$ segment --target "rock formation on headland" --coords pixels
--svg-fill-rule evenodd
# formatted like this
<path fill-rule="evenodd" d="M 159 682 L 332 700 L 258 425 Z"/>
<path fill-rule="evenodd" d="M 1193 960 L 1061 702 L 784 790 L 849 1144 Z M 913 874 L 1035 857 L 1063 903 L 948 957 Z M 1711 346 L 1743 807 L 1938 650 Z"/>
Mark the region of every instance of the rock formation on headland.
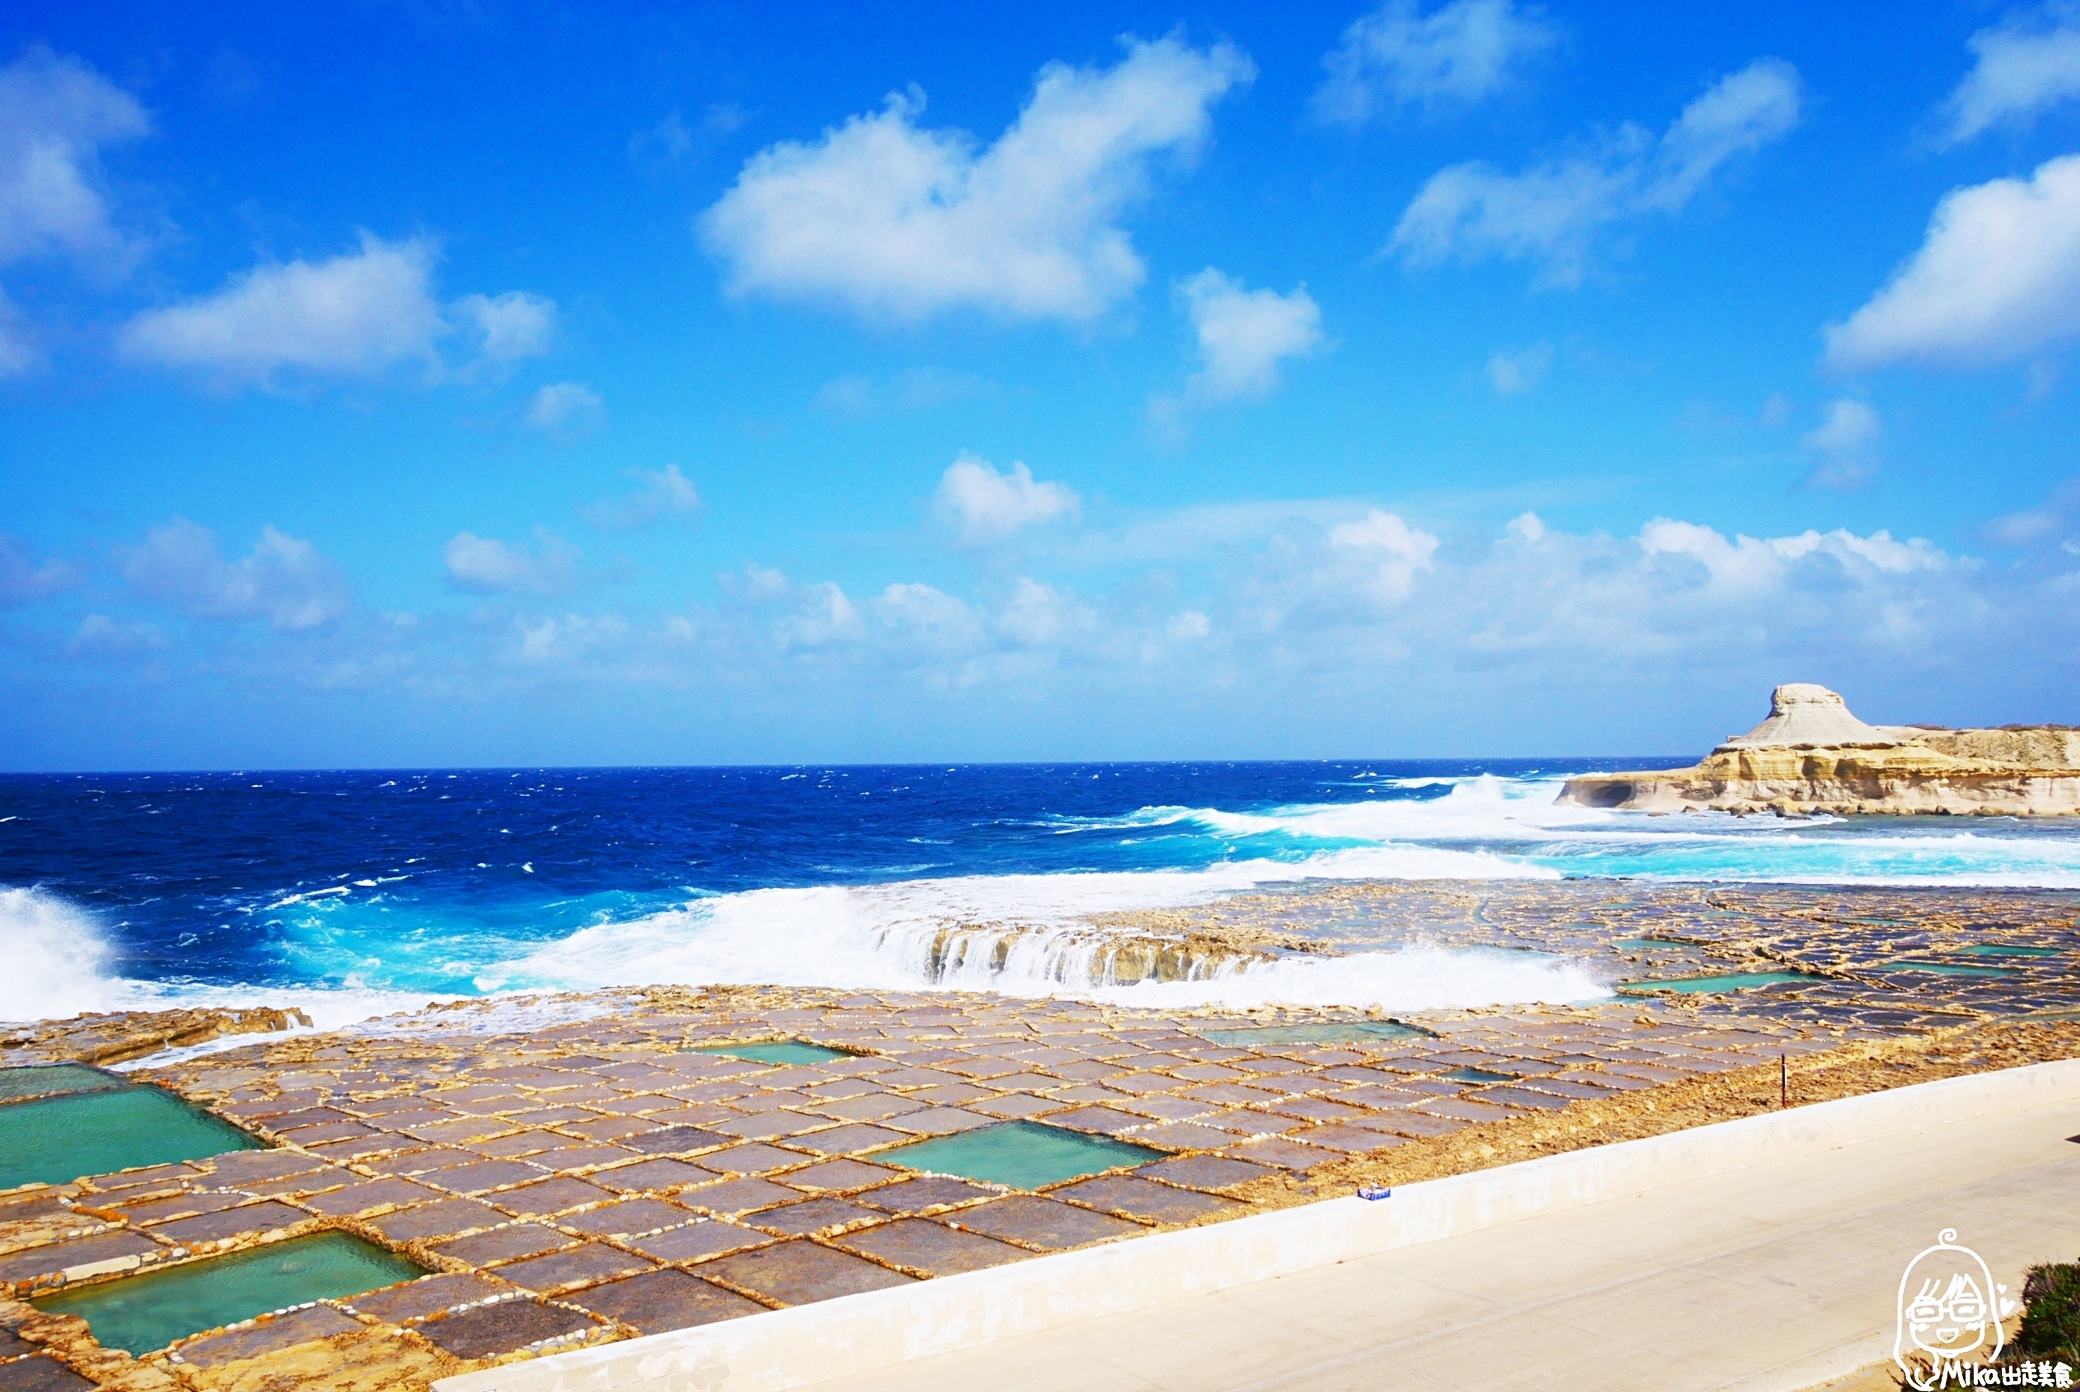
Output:
<path fill-rule="evenodd" d="M 2044 726 L 1957 730 L 1918 726 L 1871 726 L 1854 717 L 1839 694 L 1815 684 L 1790 684 L 1775 688 L 1770 716 L 1746 734 L 1730 738 L 1699 763 L 1686 769 L 1582 775 L 1568 780 L 1558 802 L 1590 807 L 1655 812 L 1711 810 L 1789 814 L 1879 814 L 2080 815 L 2080 727 Z"/>

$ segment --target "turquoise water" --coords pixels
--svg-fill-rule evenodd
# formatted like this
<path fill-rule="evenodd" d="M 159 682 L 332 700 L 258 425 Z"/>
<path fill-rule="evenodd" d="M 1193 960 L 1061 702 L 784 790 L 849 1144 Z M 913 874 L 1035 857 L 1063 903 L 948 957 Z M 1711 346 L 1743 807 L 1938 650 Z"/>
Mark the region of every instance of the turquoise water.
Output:
<path fill-rule="evenodd" d="M 1974 955 L 2009 956 L 2032 958 L 2054 957 L 2062 955 L 2061 949 L 2018 946 L 2009 946 L 1986 944 L 1976 944 L 1959 949 L 1964 953 Z"/>
<path fill-rule="evenodd" d="M 177 1339 L 311 1301 L 356 1295 L 427 1274 L 419 1265 L 344 1232 L 325 1232 L 248 1251 L 94 1285 L 32 1301 L 40 1310 L 83 1317 L 100 1344 L 136 1355 L 162 1348 Z"/>
<path fill-rule="evenodd" d="M 1688 756 L 1632 760 L 894 766 L 838 768 L 406 771 L 0 777 L 0 942 L 21 943 L 64 969 L 33 987 L 0 974 L 0 1019 L 217 1000 L 298 1005 L 338 1022 L 421 1003 L 425 997 L 708 980 L 883 990 L 959 986 L 1033 994 L 1075 987 L 1074 963 L 1058 951 L 969 952 L 956 972 L 932 947 L 943 933 L 1002 922 L 1049 927 L 1095 913 L 1182 907 L 1291 880 L 1555 878 L 2080 888 L 2080 819 L 1661 817 L 1553 805 L 1566 772 L 1687 763 Z M 1273 998 L 1397 1009 L 1526 997 L 1489 958 L 1464 952 L 1419 991 L 1403 990 L 1391 965 L 1278 963 L 1276 997 L 1237 975 L 1170 992 L 1238 1006 Z"/>
<path fill-rule="evenodd" d="M 0 1106 L 0 1190 L 34 1182 L 63 1183 L 85 1176 L 158 1164 L 198 1159 L 238 1150 L 262 1148 L 257 1140 L 158 1087 L 134 1085 Z"/>
<path fill-rule="evenodd" d="M 1492 1083 L 1516 1081 L 1518 1075 L 1470 1067 L 1453 1068 L 1440 1076 L 1448 1080 L 1472 1083 Z"/>
<path fill-rule="evenodd" d="M 66 1063 L 51 1065 L 35 1065 L 0 1069 L 0 1103 L 20 1098 L 113 1089 L 127 1086 L 129 1081 L 120 1076 L 83 1065 Z"/>
<path fill-rule="evenodd" d="M 1623 994 L 1647 994 L 1658 992 L 1696 993 L 1752 989 L 1779 983 L 1811 981 L 1821 979 L 1809 973 L 1795 972 L 1758 972 L 1621 983 L 1616 989 Z"/>
<path fill-rule="evenodd" d="M 1014 1121 L 920 1142 L 879 1153 L 875 1159 L 910 1168 L 1024 1189 L 1034 1189 L 1115 1168 L 1136 1165 L 1163 1158 L 1166 1152 L 1105 1136 L 1089 1135 L 1031 1121 Z"/>
<path fill-rule="evenodd" d="M 1210 1041 L 1229 1047 L 1305 1045 L 1333 1046 L 1429 1036 L 1427 1031 L 1395 1021 L 1357 1021 L 1278 1026 L 1266 1026 L 1199 1031 Z"/>
<path fill-rule="evenodd" d="M 695 1046 L 687 1051 L 713 1054 L 750 1061 L 778 1064 L 811 1064 L 854 1057 L 858 1055 L 800 1040 L 783 1040 L 741 1044 Z"/>
<path fill-rule="evenodd" d="M 1912 960 L 1898 960 L 1883 964 L 1886 968 L 1946 975 L 1974 977 L 2001 977 L 2014 975 L 2014 968 L 1979 966 L 1953 963 Z"/>

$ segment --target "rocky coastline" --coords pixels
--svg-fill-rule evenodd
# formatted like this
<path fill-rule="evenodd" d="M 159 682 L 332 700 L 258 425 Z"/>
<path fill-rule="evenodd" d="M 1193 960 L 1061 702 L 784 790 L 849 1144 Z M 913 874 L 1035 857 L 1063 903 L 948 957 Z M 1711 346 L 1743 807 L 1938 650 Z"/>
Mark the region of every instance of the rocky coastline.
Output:
<path fill-rule="evenodd" d="M 2080 728 L 2052 725 L 1973 729 L 1867 725 L 1850 713 L 1840 695 L 1818 685 L 1794 684 L 1775 688 L 1770 717 L 1745 735 L 1731 738 L 1694 766 L 1680 769 L 1579 775 L 1568 780 L 1557 800 L 1560 804 L 1651 813 L 1706 811 L 1792 815 L 1890 815 L 2080 816 Z"/>

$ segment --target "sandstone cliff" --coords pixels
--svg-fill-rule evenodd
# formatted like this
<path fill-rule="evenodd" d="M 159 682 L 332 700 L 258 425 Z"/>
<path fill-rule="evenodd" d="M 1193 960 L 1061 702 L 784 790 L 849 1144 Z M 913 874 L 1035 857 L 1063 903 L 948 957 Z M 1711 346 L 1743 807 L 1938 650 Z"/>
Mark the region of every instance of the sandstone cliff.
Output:
<path fill-rule="evenodd" d="M 1697 764 L 1686 769 L 1587 775 L 1569 779 L 1557 801 L 1583 806 L 1655 812 L 1713 810 L 1791 814 L 1879 814 L 2080 815 L 2080 728 L 2056 726 L 1956 730 L 1914 726 L 1869 726 L 1852 715 L 1839 695 L 1822 687 L 1795 683 L 1775 689 L 1770 717 L 1745 735 L 1732 737 Z"/>

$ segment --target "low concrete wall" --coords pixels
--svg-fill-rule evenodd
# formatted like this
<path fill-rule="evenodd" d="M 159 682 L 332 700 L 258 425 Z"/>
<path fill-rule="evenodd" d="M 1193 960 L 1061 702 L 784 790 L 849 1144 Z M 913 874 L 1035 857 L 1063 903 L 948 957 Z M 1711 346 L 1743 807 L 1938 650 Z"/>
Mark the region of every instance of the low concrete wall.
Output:
<path fill-rule="evenodd" d="M 2080 1061 L 2067 1061 L 1934 1082 L 1404 1186 L 1382 1201 L 1345 1198 L 1047 1257 L 534 1360 L 440 1380 L 437 1392 L 778 1392 L 1096 1317 L 1125 1312 L 1587 1204 L 1829 1149 L 1916 1132 L 1990 1113 L 2080 1101 Z"/>

